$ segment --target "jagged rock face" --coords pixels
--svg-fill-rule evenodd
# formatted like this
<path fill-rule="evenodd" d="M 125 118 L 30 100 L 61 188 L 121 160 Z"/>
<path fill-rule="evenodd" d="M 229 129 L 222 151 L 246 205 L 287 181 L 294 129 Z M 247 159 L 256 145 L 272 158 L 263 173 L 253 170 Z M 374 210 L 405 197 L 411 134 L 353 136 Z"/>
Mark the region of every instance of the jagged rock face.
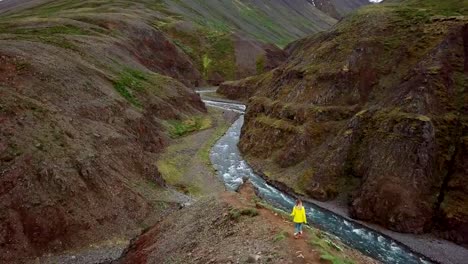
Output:
<path fill-rule="evenodd" d="M 266 171 L 267 175 L 317 199 L 327 200 L 347 194 L 352 217 L 378 223 L 396 231 L 419 233 L 428 231 L 442 221 L 446 236 L 464 231 L 467 214 L 462 212 L 467 203 L 462 196 L 467 194 L 463 184 L 466 170 L 464 138 L 467 134 L 467 102 L 466 84 L 468 59 L 466 31 L 466 18 L 430 16 L 420 20 L 407 18 L 408 10 L 399 7 L 377 6 L 364 9 L 340 23 L 334 30 L 296 42 L 286 49 L 293 54 L 284 65 L 262 76 L 237 82 L 230 90 L 233 95 L 238 86 L 244 94 L 251 95 L 239 147 L 254 165 Z M 467 242 L 460 236 L 456 236 L 459 243 Z M 456 170 L 452 172 L 450 164 L 455 164 Z"/>
<path fill-rule="evenodd" d="M 421 116 L 419 120 L 410 122 L 390 120 L 384 120 L 377 125 L 387 134 L 370 137 L 367 146 L 379 146 L 367 151 L 367 155 L 359 159 L 366 162 L 355 166 L 364 172 L 364 178 L 374 170 L 374 181 L 366 180 L 351 204 L 352 214 L 359 218 L 376 220 L 394 229 L 406 232 L 422 232 L 430 229 L 438 197 L 447 190 L 441 185 L 445 179 L 453 177 L 449 171 L 450 160 L 456 159 L 454 149 L 463 148 L 461 138 L 466 131 L 466 108 L 464 85 L 464 80 L 457 84 L 457 78 L 463 78 L 468 69 L 464 69 L 464 64 L 468 59 L 468 55 L 464 51 L 465 42 L 464 37 L 466 26 L 459 26 L 454 28 L 442 42 L 410 72 L 408 79 L 396 87 L 397 92 L 383 107 L 395 106 L 408 112 L 429 115 L 430 120 Z M 432 71 L 434 67 L 440 67 L 438 75 Z"/>
<path fill-rule="evenodd" d="M 452 161 L 453 166 L 449 172 L 452 173 L 450 177 L 445 180 L 446 190 L 439 199 L 440 204 L 438 218 L 439 229 L 441 230 L 441 236 L 447 239 L 452 240 L 458 243 L 467 245 L 468 229 L 467 209 L 468 199 L 467 192 L 468 194 L 468 170 L 466 165 L 468 162 L 468 142 L 466 136 L 461 139 L 461 141 L 455 157 Z"/>

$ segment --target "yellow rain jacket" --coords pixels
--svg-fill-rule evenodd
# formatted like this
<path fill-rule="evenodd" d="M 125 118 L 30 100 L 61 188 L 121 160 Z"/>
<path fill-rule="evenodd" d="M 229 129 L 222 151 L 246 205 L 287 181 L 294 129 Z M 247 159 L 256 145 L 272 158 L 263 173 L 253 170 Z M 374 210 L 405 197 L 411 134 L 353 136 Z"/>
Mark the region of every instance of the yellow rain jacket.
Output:
<path fill-rule="evenodd" d="M 291 214 L 291 216 L 295 217 L 293 218 L 293 222 L 295 223 L 307 223 L 306 215 L 304 206 L 301 207 L 301 209 L 298 209 L 295 205 Z"/>

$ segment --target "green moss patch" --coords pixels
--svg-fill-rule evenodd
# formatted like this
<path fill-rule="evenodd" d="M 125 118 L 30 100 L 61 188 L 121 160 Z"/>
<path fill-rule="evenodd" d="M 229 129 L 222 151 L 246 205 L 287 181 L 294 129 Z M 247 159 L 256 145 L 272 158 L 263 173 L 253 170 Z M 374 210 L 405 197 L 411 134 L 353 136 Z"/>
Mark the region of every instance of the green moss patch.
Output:
<path fill-rule="evenodd" d="M 234 45 L 231 37 L 231 33 L 206 27 L 196 26 L 193 32 L 188 32 L 177 30 L 173 24 L 168 24 L 162 27 L 160 24 L 156 26 L 170 35 L 175 45 L 176 45 L 194 61 L 199 71 L 203 73 L 204 79 L 208 80 L 216 74 L 221 76 L 227 80 L 233 80 L 236 76 L 236 69 Z"/>
<path fill-rule="evenodd" d="M 218 126 L 213 134 L 213 135 L 197 153 L 197 154 L 205 164 L 210 165 L 211 163 L 209 155 L 212 147 L 218 140 L 227 131 L 229 127 L 229 123 L 224 123 L 220 125 L 218 125 Z"/>
<path fill-rule="evenodd" d="M 148 74 L 136 69 L 127 68 L 120 72 L 117 78 L 114 82 L 114 87 L 120 95 L 124 97 L 128 102 L 137 107 L 141 107 L 142 105 L 135 95 L 136 91 L 142 91 L 144 82 L 148 80 Z"/>
<path fill-rule="evenodd" d="M 70 25 L 59 25 L 57 26 L 47 27 L 25 28 L 14 29 L 7 33 L 19 34 L 42 35 L 48 36 L 57 34 L 74 35 L 88 35 L 91 33 L 90 32 L 82 28 Z"/>
<path fill-rule="evenodd" d="M 274 242 L 279 242 L 287 238 L 288 236 L 289 238 L 289 233 L 285 230 L 280 231 L 278 234 L 277 233 L 273 239 Z"/>
<path fill-rule="evenodd" d="M 355 262 L 344 254 L 342 246 L 336 243 L 325 234 L 320 231 L 316 230 L 308 230 L 310 235 L 309 244 L 318 249 L 320 253 L 320 259 L 328 263 L 337 264 L 352 264 Z"/>
<path fill-rule="evenodd" d="M 229 218 L 235 221 L 239 221 L 241 217 L 241 216 L 245 216 L 252 217 L 258 216 L 259 213 L 258 213 L 257 209 L 253 208 L 244 208 L 240 209 L 238 208 L 234 208 L 229 211 Z"/>
<path fill-rule="evenodd" d="M 180 120 L 169 120 L 168 123 L 168 129 L 171 137 L 174 138 L 182 137 L 183 136 L 193 132 L 203 130 L 208 128 L 211 127 L 211 119 L 207 117 L 202 116 L 198 116 L 196 117 L 192 117 L 188 119 L 182 121 Z"/>

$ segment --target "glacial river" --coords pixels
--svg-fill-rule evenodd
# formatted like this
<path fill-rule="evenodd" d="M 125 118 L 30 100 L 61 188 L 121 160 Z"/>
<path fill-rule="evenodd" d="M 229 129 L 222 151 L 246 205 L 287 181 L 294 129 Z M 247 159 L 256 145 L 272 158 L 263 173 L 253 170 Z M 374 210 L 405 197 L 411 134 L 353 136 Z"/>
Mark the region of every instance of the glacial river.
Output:
<path fill-rule="evenodd" d="M 214 107 L 237 112 L 242 115 L 234 122 L 227 132 L 213 147 L 210 153 L 210 157 L 213 165 L 217 171 L 219 176 L 225 184 L 228 189 L 235 190 L 243 183 L 243 178 L 247 177 L 258 190 L 260 197 L 273 206 L 284 211 L 289 212 L 292 208 L 294 204 L 294 198 L 282 192 L 266 183 L 264 179 L 254 173 L 252 169 L 243 159 L 237 146 L 239 141 L 241 129 L 244 121 L 244 117 L 245 105 L 205 100 L 204 101 L 207 106 Z M 377 232 L 352 221 L 346 219 L 330 211 L 321 208 L 314 204 L 308 203 L 304 203 L 308 216 L 309 221 L 322 230 L 339 238 L 342 242 L 359 251 L 384 263 L 393 264 L 402 264 L 431 263 L 431 261 L 426 258 L 414 253 L 408 248 L 392 239 Z"/>

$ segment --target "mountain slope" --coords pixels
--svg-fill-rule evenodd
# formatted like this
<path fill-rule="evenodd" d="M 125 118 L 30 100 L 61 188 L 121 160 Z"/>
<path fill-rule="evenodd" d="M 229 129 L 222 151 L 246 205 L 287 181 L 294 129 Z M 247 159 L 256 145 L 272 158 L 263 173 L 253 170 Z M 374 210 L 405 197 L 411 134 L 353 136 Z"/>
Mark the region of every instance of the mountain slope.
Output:
<path fill-rule="evenodd" d="M 11 17 L 1 19 L 0 28 L 0 218 L 0 263 L 13 263 L 48 252 L 54 252 L 112 238 L 122 238 L 134 236 L 142 226 L 152 224 L 169 209 L 183 200 L 175 193 L 168 191 L 155 163 L 160 152 L 169 143 L 169 134 L 165 128 L 169 122 L 183 121 L 194 116 L 203 116 L 206 110 L 200 99 L 187 85 L 192 85 L 201 80 L 201 75 L 187 56 L 159 31 L 146 22 L 154 16 L 149 8 L 145 14 L 141 9 L 128 9 L 125 0 L 119 4 L 98 6 L 94 3 L 75 3 L 78 10 L 63 11 L 60 16 L 56 14 L 65 2 L 45 6 Z"/>
<path fill-rule="evenodd" d="M 283 46 L 298 38 L 327 29 L 337 22 L 335 18 L 321 10 L 308 0 L 286 1 L 282 0 L 268 1 L 223 1 L 208 0 L 186 1 L 161 0 L 155 1 L 141 0 L 132 5 L 142 8 L 151 6 L 153 13 L 152 25 L 169 35 L 174 43 L 185 53 L 190 57 L 198 71 L 202 73 L 202 78 L 212 84 L 216 85 L 225 80 L 233 80 L 260 73 L 277 66 L 284 56 L 278 48 L 267 43 Z M 108 1 L 83 2 L 79 3 L 71 1 L 45 1 L 27 2 L 12 0 L 0 1 L 0 11 L 6 12 L 6 15 L 13 14 L 16 8 L 16 14 L 33 15 L 38 9 L 47 12 L 42 14 L 36 14 L 44 17 L 61 15 L 70 12 L 89 12 L 89 8 L 107 13 L 105 6 L 110 6 Z M 356 0 L 352 2 L 335 2 L 322 1 L 331 10 L 339 16 L 336 11 L 345 9 L 347 13 L 355 8 L 368 3 L 367 0 Z M 120 6 L 127 6 L 125 2 L 116 1 L 113 5 Z M 33 9 L 27 8 L 36 5 Z"/>
<path fill-rule="evenodd" d="M 261 72 L 276 67 L 285 59 L 285 53 L 274 45 L 264 43 L 242 27 L 232 33 L 237 24 L 231 23 L 229 30 L 184 17 L 172 9 L 183 1 L 166 2 L 153 0 L 79 1 L 68 0 L 27 2 L 7 0 L 0 5 L 9 9 L 0 16 L 0 197 L 0 262 L 10 263 L 52 252 L 56 252 L 114 238 L 125 239 L 131 237 L 144 227 L 152 224 L 186 198 L 167 186 L 156 165 L 162 150 L 172 143 L 172 138 L 209 126 L 210 122 L 203 103 L 193 91 L 193 87 Z M 292 38 L 309 30 L 315 23 L 306 22 L 303 31 L 288 36 L 289 29 L 283 28 L 279 31 L 268 28 L 266 36 L 280 35 Z M 306 15 L 316 14 L 335 22 L 319 10 L 310 9 Z M 229 2 L 213 1 L 219 9 Z M 256 15 L 253 21 L 262 22 L 267 29 L 270 20 L 257 21 Z M 284 11 L 281 15 L 288 16 L 297 11 Z M 184 185 L 176 187 L 182 191 L 190 189 Z M 250 7 L 243 10 L 250 15 Z"/>
<path fill-rule="evenodd" d="M 257 39 L 282 46 L 297 38 L 328 29 L 331 26 L 336 23 L 335 19 L 322 12 L 313 6 L 309 1 L 304 0 L 284 1 L 286 0 L 262 1 L 233 1 L 223 0 L 219 1 L 209 0 L 183 1 L 172 1 L 168 0 L 166 2 L 174 12 L 178 13 L 190 18 L 191 21 L 195 21 L 206 26 L 218 28 L 222 30 L 234 30 L 244 32 Z"/>
<path fill-rule="evenodd" d="M 164 4 L 172 15 L 156 25 L 162 30 L 168 33 L 176 42 L 194 61 L 209 83 L 216 85 L 225 80 L 233 80 L 264 72 L 277 66 L 284 60 L 285 54 L 275 46 L 283 46 L 292 41 L 304 36 L 324 30 L 335 24 L 337 20 L 314 6 L 310 1 L 302 0 L 286 1 L 282 0 L 266 1 L 241 1 L 215 0 L 179 1 L 165 0 Z M 368 4 L 367 0 L 358 0 L 361 4 L 352 5 L 353 9 L 364 4 Z M 339 3 L 340 7 L 346 5 Z M 270 45 L 264 43 L 271 43 L 276 45 Z"/>
<path fill-rule="evenodd" d="M 315 7 L 319 9 L 323 12 L 337 19 L 339 19 L 343 17 L 354 10 L 359 8 L 370 3 L 368 0 L 309 0 L 310 3 Z"/>
<path fill-rule="evenodd" d="M 336 199 L 349 204 L 352 216 L 363 220 L 375 222 L 397 231 L 419 233 L 436 229 L 443 236 L 459 243 L 466 243 L 468 217 L 466 213 L 467 199 L 466 138 L 468 134 L 467 112 L 468 34 L 466 1 L 390 1 L 386 4 L 369 6 L 346 18 L 331 30 L 296 42 L 287 47 L 292 54 L 287 63 L 268 73 L 237 82 L 225 84 L 220 91 L 231 97 L 250 98 L 241 140 L 240 147 L 254 165 L 271 178 L 284 182 L 298 191 L 320 200 Z"/>
<path fill-rule="evenodd" d="M 369 1 L 355 0 L 331 0 L 332 3 L 339 15 L 342 17 L 347 14 L 369 3 Z"/>

